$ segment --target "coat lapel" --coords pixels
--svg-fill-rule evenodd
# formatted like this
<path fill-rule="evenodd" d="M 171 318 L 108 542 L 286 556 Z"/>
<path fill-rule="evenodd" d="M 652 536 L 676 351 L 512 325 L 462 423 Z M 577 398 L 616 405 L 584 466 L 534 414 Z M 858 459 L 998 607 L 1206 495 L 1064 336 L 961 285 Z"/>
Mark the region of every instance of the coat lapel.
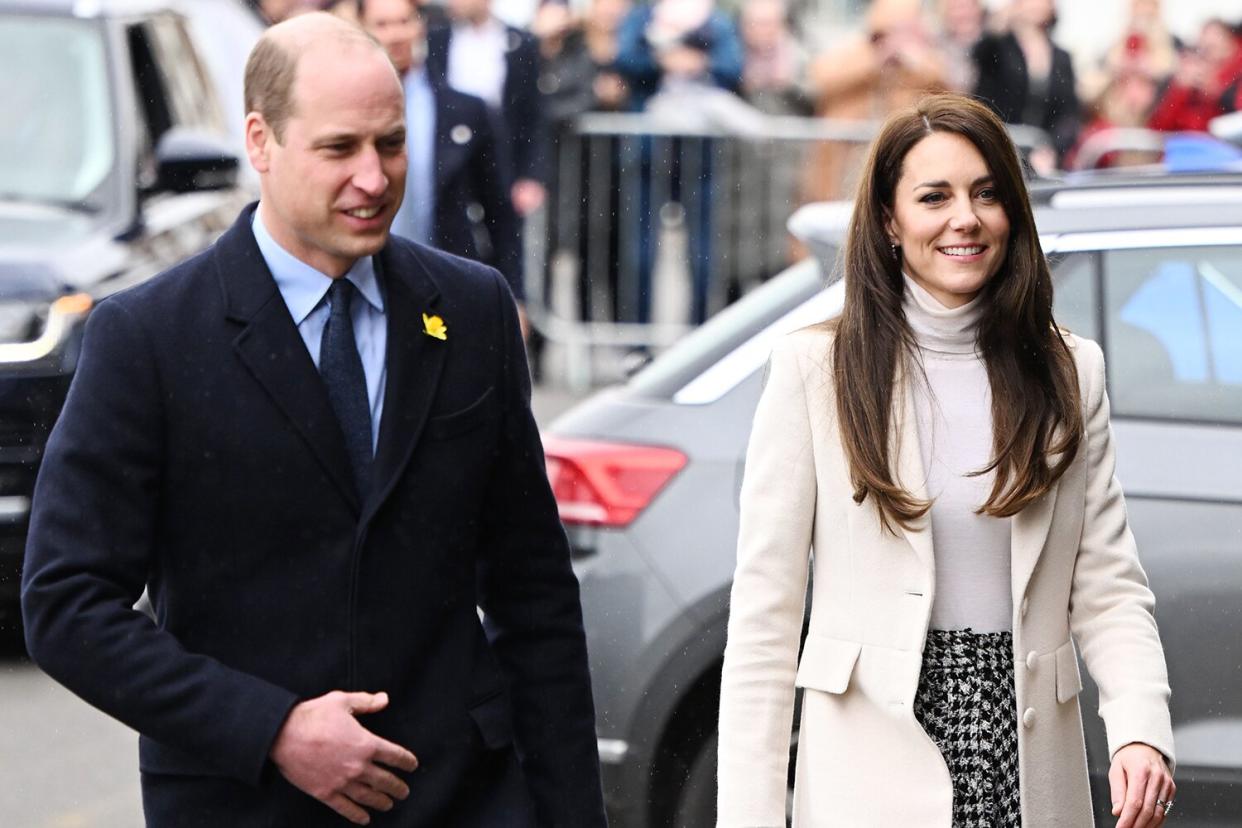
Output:
<path fill-rule="evenodd" d="M 1060 483 L 1059 478 L 1044 495 L 1014 516 L 1011 528 L 1011 587 L 1015 605 L 1019 604 L 1044 548 L 1055 511 L 1055 505 Z M 1051 454 L 1047 461 L 1050 466 L 1060 462 L 1061 454 Z M 1061 438 L 1059 430 L 1053 437 L 1053 445 Z"/>
<path fill-rule="evenodd" d="M 218 243 L 216 250 L 217 269 L 225 295 L 226 316 L 244 326 L 232 344 L 240 359 L 290 422 L 343 496 L 356 512 L 359 508 L 343 437 L 322 381 L 257 246 L 250 225 L 254 210 L 252 204 Z"/>
<path fill-rule="evenodd" d="M 374 484 L 363 513 L 363 522 L 368 521 L 390 493 L 409 460 L 427 420 L 451 340 L 441 340 L 424 333 L 423 313 L 436 314 L 440 293 L 427 268 L 409 249 L 390 243 L 375 260 L 387 293 L 388 330 L 386 359 L 387 375 L 373 479 Z M 445 319 L 446 326 L 452 331 L 453 320 Z"/>
<path fill-rule="evenodd" d="M 906 376 L 908 370 L 899 363 L 894 388 L 895 395 L 892 406 L 889 433 L 889 457 L 895 458 L 896 482 L 916 499 L 924 500 L 928 498 L 925 469 L 922 461 L 913 394 L 909 388 Z M 935 566 L 929 516 L 925 515 L 911 528 L 902 527 L 902 532 L 927 570 L 934 575 Z"/>

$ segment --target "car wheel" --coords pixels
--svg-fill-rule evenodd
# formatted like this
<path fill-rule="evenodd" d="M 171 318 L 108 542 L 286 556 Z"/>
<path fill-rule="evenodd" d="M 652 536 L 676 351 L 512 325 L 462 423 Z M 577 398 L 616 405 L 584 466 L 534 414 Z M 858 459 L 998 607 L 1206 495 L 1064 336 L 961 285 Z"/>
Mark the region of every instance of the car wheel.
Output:
<path fill-rule="evenodd" d="M 676 828 L 713 828 L 716 824 L 716 779 L 718 748 L 718 735 L 714 732 L 704 742 L 689 769 L 686 780 L 680 794 L 673 824 Z M 790 758 L 786 802 L 786 826 L 790 825 L 792 812 L 794 771 L 794 763 L 798 746 L 799 732 L 795 726 L 791 738 Z"/>
<path fill-rule="evenodd" d="M 677 828 L 713 828 L 716 823 L 716 775 L 718 748 L 718 736 L 713 732 L 703 743 L 690 766 L 686 781 L 681 790 L 673 824 Z"/>

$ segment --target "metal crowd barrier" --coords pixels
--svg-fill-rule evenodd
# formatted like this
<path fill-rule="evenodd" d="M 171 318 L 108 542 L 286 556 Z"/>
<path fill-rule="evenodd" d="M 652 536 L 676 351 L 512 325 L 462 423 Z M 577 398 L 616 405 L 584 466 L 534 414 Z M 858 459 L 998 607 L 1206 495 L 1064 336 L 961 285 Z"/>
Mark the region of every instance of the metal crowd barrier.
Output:
<path fill-rule="evenodd" d="M 592 113 L 581 117 L 558 138 L 555 177 L 547 206 L 527 222 L 527 310 L 534 327 L 564 355 L 556 373 L 574 391 L 591 388 L 597 374 L 617 374 L 595 364 L 606 353 L 615 367 L 626 350 L 648 353 L 667 347 L 725 305 L 806 254 L 786 230 L 786 220 L 799 205 L 825 197 L 804 185 L 825 147 L 859 155 L 844 171 L 856 176 L 862 148 L 873 139 L 881 122 L 766 116 L 734 99 L 715 98 L 706 105 L 694 100 L 683 111 L 667 105 L 643 114 Z M 1047 137 L 1038 130 L 1014 128 L 1015 142 L 1027 148 L 1047 144 Z M 830 181 L 828 185 L 846 194 L 849 181 Z"/>

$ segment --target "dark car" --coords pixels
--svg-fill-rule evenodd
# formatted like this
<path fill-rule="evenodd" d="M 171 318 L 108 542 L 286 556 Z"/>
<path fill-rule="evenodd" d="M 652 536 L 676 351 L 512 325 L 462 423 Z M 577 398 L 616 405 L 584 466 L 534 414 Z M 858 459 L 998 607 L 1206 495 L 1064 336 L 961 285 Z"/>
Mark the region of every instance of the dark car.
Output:
<path fill-rule="evenodd" d="M 217 88 L 210 79 L 183 16 L 164 3 L 111 0 L 0 0 L 0 107 L 6 122 L 0 133 L 0 625 L 10 634 L 17 630 L 19 574 L 33 483 L 46 439 L 60 411 L 77 361 L 83 323 L 93 306 L 105 296 L 142 281 L 208 245 L 229 225 L 249 196 L 238 184 L 238 136 L 228 133 Z"/>
<path fill-rule="evenodd" d="M 553 423 L 545 437 L 551 480 L 574 543 L 597 708 L 597 728 L 612 824 L 621 828 L 692 828 L 715 825 L 716 722 L 745 449 L 768 355 L 778 336 L 840 313 L 845 283 L 826 285 L 843 238 L 849 204 L 806 207 L 790 224 L 825 265 L 809 260 L 790 268 L 708 322 L 622 386 L 603 392 Z M 1101 344 L 1106 356 L 1118 469 L 1141 559 L 1151 582 L 1173 690 L 1171 707 L 1178 762 L 1177 826 L 1223 828 L 1242 824 L 1242 401 L 1242 175 L 1116 177 L 1038 186 L 1033 192 L 1036 221 L 1053 267 L 1057 322 Z M 1088 681 L 1081 698 L 1098 825 L 1109 825 L 1108 758 L 1095 687 Z"/>

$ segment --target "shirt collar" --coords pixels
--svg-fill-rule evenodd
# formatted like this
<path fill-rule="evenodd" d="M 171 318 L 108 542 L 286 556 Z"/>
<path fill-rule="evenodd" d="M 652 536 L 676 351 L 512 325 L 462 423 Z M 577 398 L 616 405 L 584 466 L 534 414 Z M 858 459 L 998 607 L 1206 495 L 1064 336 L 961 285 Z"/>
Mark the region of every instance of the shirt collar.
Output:
<path fill-rule="evenodd" d="M 403 85 L 408 97 L 412 92 L 425 90 L 430 91 L 430 82 L 425 67 L 421 66 L 411 66 L 402 77 Z"/>
<path fill-rule="evenodd" d="M 323 299 L 332 283 L 332 278 L 301 261 L 277 243 L 266 228 L 260 216 L 260 211 L 256 208 L 252 222 L 252 227 L 258 247 L 296 324 L 300 325 Z M 379 313 L 384 313 L 383 295 L 372 256 L 358 258 L 345 275 L 354 285 L 360 295 Z"/>

